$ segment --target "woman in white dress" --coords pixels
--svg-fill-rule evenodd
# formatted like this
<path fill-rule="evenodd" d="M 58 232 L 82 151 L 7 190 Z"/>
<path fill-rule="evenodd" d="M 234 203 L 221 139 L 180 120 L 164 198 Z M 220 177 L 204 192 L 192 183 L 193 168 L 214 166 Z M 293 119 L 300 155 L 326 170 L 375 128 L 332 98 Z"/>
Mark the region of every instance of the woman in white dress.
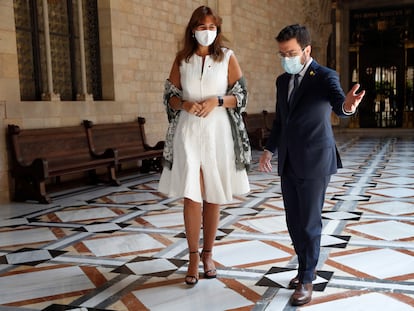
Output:
<path fill-rule="evenodd" d="M 212 250 L 219 222 L 220 204 L 229 203 L 235 194 L 244 194 L 250 191 L 247 173 L 251 158 L 250 146 L 241 115 L 247 103 L 247 91 L 240 67 L 232 50 L 222 47 L 221 28 L 221 19 L 209 7 L 201 6 L 194 11 L 186 29 L 183 49 L 178 52 L 165 86 L 164 97 L 169 123 L 164 151 L 164 167 L 159 184 L 159 191 L 171 197 L 184 197 L 184 222 L 189 253 L 189 263 L 185 283 L 195 285 L 199 280 L 198 267 L 201 258 L 204 270 L 204 278 L 216 278 L 215 264 L 212 258 Z M 199 254 L 201 226 L 203 227 L 203 246 L 201 254 Z"/>

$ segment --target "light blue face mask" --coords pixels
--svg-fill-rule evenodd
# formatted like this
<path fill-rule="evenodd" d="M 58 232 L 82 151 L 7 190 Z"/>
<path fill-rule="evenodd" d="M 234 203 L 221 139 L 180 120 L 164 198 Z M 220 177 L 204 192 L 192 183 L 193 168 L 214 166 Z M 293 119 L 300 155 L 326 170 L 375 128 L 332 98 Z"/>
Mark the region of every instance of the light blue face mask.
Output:
<path fill-rule="evenodd" d="M 301 60 L 302 56 L 300 55 L 292 57 L 283 57 L 281 60 L 281 62 L 282 66 L 287 73 L 292 74 L 296 74 L 300 72 L 304 67 L 304 64 L 301 64 Z"/>

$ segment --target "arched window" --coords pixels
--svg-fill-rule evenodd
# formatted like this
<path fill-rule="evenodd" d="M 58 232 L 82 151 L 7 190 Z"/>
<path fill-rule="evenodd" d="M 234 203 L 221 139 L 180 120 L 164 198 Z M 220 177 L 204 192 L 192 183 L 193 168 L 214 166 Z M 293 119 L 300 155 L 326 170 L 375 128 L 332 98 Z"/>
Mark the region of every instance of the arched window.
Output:
<path fill-rule="evenodd" d="M 50 91 L 60 95 L 60 99 L 69 101 L 84 98 L 80 95 L 92 94 L 94 100 L 102 100 L 102 89 L 99 44 L 99 34 L 97 4 L 97 0 L 14 0 L 14 6 L 19 72 L 21 100 L 40 100 L 45 99 Z M 85 38 L 81 43 L 81 37 Z M 52 90 L 50 84 L 54 85 Z"/>

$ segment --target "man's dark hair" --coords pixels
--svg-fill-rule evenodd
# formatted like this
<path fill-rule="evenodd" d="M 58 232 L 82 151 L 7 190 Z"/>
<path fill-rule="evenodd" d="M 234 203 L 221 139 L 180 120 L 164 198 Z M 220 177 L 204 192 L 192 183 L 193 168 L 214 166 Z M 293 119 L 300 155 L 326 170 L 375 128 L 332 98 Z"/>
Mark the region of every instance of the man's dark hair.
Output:
<path fill-rule="evenodd" d="M 295 38 L 303 50 L 306 46 L 311 45 L 311 37 L 309 32 L 306 27 L 298 24 L 293 24 L 295 25 L 291 25 L 287 26 L 280 31 L 276 38 L 277 42 L 283 42 Z"/>

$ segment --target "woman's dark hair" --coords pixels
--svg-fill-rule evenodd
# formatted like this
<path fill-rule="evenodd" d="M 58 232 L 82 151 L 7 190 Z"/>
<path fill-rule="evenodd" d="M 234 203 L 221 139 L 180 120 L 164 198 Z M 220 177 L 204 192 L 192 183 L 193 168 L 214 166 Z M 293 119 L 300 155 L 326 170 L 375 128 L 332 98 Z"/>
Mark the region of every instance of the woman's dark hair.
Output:
<path fill-rule="evenodd" d="M 187 63 L 190 58 L 196 51 L 198 47 L 198 43 L 193 33 L 194 29 L 198 26 L 203 23 L 203 22 L 207 16 L 212 16 L 215 24 L 217 28 L 217 36 L 215 40 L 209 47 L 209 53 L 212 58 L 216 61 L 220 61 L 224 58 L 224 54 L 221 48 L 222 46 L 222 39 L 221 30 L 222 20 L 219 16 L 214 13 L 212 9 L 206 6 L 199 6 L 193 13 L 189 21 L 185 31 L 184 40 L 184 48 L 177 53 L 176 61 L 178 62 L 178 66 L 184 59 Z"/>
<path fill-rule="evenodd" d="M 311 37 L 309 32 L 306 27 L 298 24 L 293 24 L 295 25 L 291 25 L 287 26 L 281 30 L 276 38 L 277 42 L 283 42 L 295 38 L 303 50 L 306 46 L 311 45 Z"/>

